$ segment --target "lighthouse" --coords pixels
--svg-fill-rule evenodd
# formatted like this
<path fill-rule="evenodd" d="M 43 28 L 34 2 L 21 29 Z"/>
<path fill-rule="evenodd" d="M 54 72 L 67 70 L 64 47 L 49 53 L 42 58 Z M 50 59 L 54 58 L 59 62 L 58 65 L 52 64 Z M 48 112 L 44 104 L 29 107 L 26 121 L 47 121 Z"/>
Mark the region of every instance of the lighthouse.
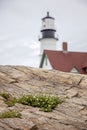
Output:
<path fill-rule="evenodd" d="M 42 19 L 42 26 L 40 32 L 41 33 L 39 38 L 40 44 L 40 55 L 42 56 L 44 50 L 57 50 L 57 45 L 58 37 L 56 33 L 55 23 L 55 19 L 54 18 L 50 16 L 49 12 L 47 12 L 47 16 L 43 18 Z"/>

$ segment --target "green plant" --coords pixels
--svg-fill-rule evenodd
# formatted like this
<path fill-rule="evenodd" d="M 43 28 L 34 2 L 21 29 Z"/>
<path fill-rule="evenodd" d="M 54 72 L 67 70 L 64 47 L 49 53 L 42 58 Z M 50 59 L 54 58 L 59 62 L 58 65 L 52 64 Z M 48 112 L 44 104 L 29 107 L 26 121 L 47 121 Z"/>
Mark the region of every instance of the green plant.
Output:
<path fill-rule="evenodd" d="M 17 111 L 13 110 L 8 110 L 10 111 L 5 112 L 1 114 L 0 113 L 0 118 L 21 118 L 22 115 L 20 115 L 22 114 Z"/>
<path fill-rule="evenodd" d="M 39 107 L 40 109 L 41 110 L 45 112 L 51 112 L 57 105 L 62 103 L 63 101 L 57 96 L 53 97 L 55 96 L 38 95 L 34 96 L 36 95 L 28 95 L 22 96 L 22 97 L 18 99 L 14 98 L 10 100 L 9 99 L 9 94 L 4 93 L 2 94 L 1 94 L 6 100 L 7 98 L 6 103 L 8 106 L 8 107 L 12 107 L 13 106 L 17 103 L 19 103 L 30 106 L 35 107 Z"/>
<path fill-rule="evenodd" d="M 9 98 L 9 94 L 7 93 L 0 93 L 0 96 L 4 97 L 2 98 L 8 99 Z"/>
<path fill-rule="evenodd" d="M 23 103 L 22 104 L 31 106 L 36 107 L 40 107 L 40 110 L 47 112 L 51 112 L 53 108 L 54 109 L 58 104 L 62 103 L 62 100 L 59 99 L 59 97 L 43 96 L 44 95 L 40 96 L 26 95 L 28 96 L 24 96 L 18 100 L 19 103 Z"/>
<path fill-rule="evenodd" d="M 13 100 L 9 100 L 5 103 L 9 106 L 7 107 L 11 107 L 15 105 L 18 101 L 16 98 L 11 99 Z"/>

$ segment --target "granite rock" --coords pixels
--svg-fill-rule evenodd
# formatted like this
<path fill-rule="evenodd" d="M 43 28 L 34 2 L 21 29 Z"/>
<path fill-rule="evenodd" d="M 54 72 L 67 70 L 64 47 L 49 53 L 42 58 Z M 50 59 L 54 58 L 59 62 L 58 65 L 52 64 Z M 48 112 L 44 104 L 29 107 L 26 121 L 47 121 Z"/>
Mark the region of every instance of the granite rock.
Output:
<path fill-rule="evenodd" d="M 52 112 L 43 112 L 38 109 L 40 108 L 34 108 L 30 106 L 20 104 L 16 104 L 12 107 L 8 107 L 5 102 L 4 97 L 3 99 L 0 95 L 0 113 L 1 113 L 10 109 L 17 110 L 22 114 L 22 119 L 16 118 L 12 118 L 0 119 L 0 130 L 87 130 L 87 76 L 78 74 L 66 73 L 58 71 L 53 70 L 49 70 L 34 68 L 23 66 L 0 66 L 0 93 L 1 93 L 5 92 L 10 94 L 10 98 L 16 97 L 17 98 L 23 96 L 21 95 L 34 94 L 44 94 L 57 96 L 57 94 L 60 98 L 64 99 L 64 102 L 56 107 Z"/>

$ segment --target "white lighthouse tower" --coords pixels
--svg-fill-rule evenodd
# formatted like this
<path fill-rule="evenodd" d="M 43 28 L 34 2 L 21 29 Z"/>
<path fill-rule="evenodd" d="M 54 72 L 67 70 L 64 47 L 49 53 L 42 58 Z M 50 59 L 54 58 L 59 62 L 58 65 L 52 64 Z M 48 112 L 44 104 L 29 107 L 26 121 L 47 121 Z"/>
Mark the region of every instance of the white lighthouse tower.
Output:
<path fill-rule="evenodd" d="M 42 19 L 41 35 L 39 39 L 40 43 L 41 43 L 40 48 L 40 55 L 42 55 L 44 50 L 56 50 L 57 49 L 57 45 L 58 37 L 56 33 L 55 23 L 55 19 L 49 15 L 49 12 L 47 12 L 47 16 L 43 18 Z"/>

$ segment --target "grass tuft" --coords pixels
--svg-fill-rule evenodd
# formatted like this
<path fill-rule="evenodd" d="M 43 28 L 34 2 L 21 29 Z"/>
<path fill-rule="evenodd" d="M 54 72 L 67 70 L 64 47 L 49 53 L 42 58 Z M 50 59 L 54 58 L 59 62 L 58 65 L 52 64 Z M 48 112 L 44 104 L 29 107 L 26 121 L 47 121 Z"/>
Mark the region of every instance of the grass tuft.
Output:
<path fill-rule="evenodd" d="M 21 118 L 22 115 L 20 115 L 22 114 L 17 111 L 13 110 L 8 110 L 10 111 L 5 112 L 1 114 L 0 113 L 0 118 Z"/>
<path fill-rule="evenodd" d="M 27 105 L 34 107 L 39 107 L 40 109 L 41 110 L 45 112 L 51 112 L 53 108 L 54 109 L 59 103 L 60 105 L 63 101 L 59 99 L 59 97 L 44 96 L 42 96 L 44 95 L 40 96 L 26 95 L 28 96 L 24 96 L 17 101 L 22 104 Z"/>
<path fill-rule="evenodd" d="M 8 99 L 9 98 L 9 94 L 7 93 L 0 93 L 0 96 L 4 97 L 2 98 Z"/>
<path fill-rule="evenodd" d="M 11 99 L 13 100 L 9 100 L 5 103 L 9 106 L 7 107 L 11 107 L 15 105 L 18 101 L 16 98 Z"/>
<path fill-rule="evenodd" d="M 63 101 L 57 96 L 53 97 L 55 96 L 38 95 L 28 95 L 22 96 L 22 97 L 18 99 L 14 98 L 11 100 L 8 99 L 9 97 L 8 98 L 9 94 L 4 93 L 6 94 L 1 94 L 6 100 L 7 98 L 6 103 L 9 107 L 10 107 L 14 106 L 16 103 L 20 103 L 26 105 L 34 107 L 39 107 L 41 111 L 47 112 L 51 112 L 57 105 L 62 103 Z"/>

